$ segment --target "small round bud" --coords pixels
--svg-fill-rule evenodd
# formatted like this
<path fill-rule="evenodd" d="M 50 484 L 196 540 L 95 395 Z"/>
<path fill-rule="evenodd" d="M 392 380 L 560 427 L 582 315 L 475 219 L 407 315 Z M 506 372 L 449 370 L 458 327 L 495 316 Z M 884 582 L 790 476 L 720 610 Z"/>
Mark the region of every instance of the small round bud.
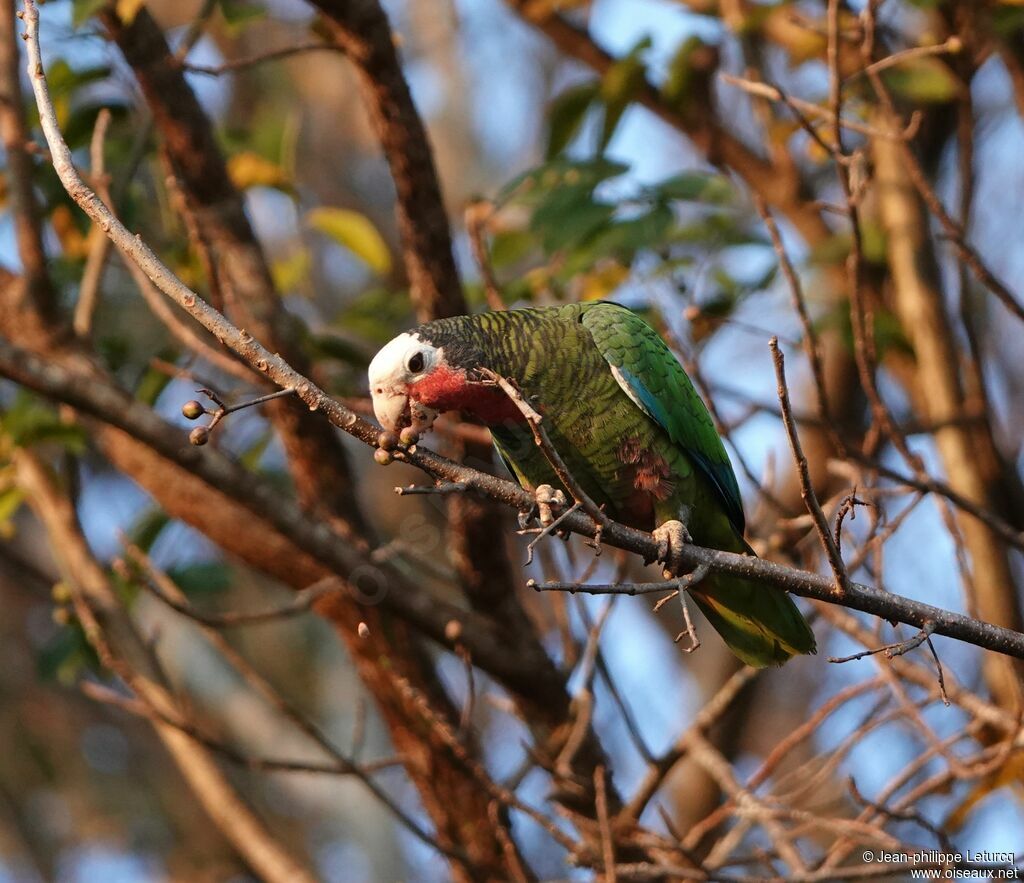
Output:
<path fill-rule="evenodd" d="M 377 463 L 385 466 L 391 464 L 394 459 L 393 455 L 388 451 L 382 448 L 378 448 L 374 453 L 374 458 Z"/>
<path fill-rule="evenodd" d="M 463 629 L 461 622 L 455 619 L 451 619 L 445 626 L 444 633 L 446 640 L 453 643 L 459 640 L 461 637 Z"/>
<path fill-rule="evenodd" d="M 402 429 L 399 437 L 401 444 L 408 447 L 416 444 L 420 438 L 419 433 L 414 427 L 408 426 Z"/>
<path fill-rule="evenodd" d="M 189 440 L 192 445 L 197 446 L 204 446 L 209 440 L 210 433 L 207 427 L 200 426 L 193 429 L 189 435 Z"/>
<path fill-rule="evenodd" d="M 362 639 L 369 637 L 370 633 L 370 629 L 366 623 L 362 621 L 358 623 L 357 632 L 358 636 Z"/>
<path fill-rule="evenodd" d="M 391 431 L 382 431 L 378 436 L 378 446 L 385 451 L 393 451 L 399 446 L 399 436 L 395 433 Z"/>
<path fill-rule="evenodd" d="M 71 591 L 67 584 L 62 582 L 56 582 L 51 589 L 51 596 L 54 602 L 61 604 L 69 603 L 71 599 Z"/>
<path fill-rule="evenodd" d="M 201 403 L 195 400 L 192 400 L 185 403 L 182 407 L 181 411 L 184 417 L 190 420 L 196 420 L 204 414 L 205 410 Z"/>

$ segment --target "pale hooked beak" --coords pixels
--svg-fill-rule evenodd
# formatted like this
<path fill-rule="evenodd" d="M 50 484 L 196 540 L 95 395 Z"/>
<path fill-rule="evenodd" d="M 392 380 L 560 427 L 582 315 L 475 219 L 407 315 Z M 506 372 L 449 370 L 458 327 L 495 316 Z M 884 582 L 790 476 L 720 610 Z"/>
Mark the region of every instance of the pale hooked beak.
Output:
<path fill-rule="evenodd" d="M 385 430 L 396 432 L 411 422 L 409 411 L 409 397 L 402 392 L 375 392 L 372 398 L 374 412 L 378 421 Z"/>
<path fill-rule="evenodd" d="M 375 392 L 372 399 L 375 416 L 385 430 L 397 432 L 406 427 L 412 427 L 417 434 L 423 434 L 431 428 L 439 412 L 409 398 L 407 394 L 400 392 L 383 391 Z"/>

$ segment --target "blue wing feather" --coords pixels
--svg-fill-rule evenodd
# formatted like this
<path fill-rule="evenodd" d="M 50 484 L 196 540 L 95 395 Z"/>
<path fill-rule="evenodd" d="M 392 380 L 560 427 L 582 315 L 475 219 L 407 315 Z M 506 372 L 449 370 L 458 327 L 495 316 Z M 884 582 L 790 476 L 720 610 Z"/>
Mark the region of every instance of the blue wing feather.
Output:
<path fill-rule="evenodd" d="M 730 520 L 741 538 L 746 527 L 739 488 L 727 453 L 707 410 L 681 365 L 662 339 L 644 320 L 620 304 L 598 303 L 584 306 L 580 320 L 589 329 L 597 347 L 611 367 L 620 385 L 639 407 L 666 432 L 673 443 L 680 447 L 715 487 Z"/>
<path fill-rule="evenodd" d="M 700 451 L 692 447 L 688 447 L 672 430 L 672 422 L 665 410 L 662 402 L 644 386 L 637 376 L 624 367 L 618 367 L 618 371 L 642 405 L 643 410 L 668 433 L 673 442 L 684 446 L 687 454 L 714 484 L 720 495 L 730 518 L 742 537 L 745 527 L 745 518 L 742 506 L 742 499 L 735 475 L 729 462 L 713 462 Z"/>

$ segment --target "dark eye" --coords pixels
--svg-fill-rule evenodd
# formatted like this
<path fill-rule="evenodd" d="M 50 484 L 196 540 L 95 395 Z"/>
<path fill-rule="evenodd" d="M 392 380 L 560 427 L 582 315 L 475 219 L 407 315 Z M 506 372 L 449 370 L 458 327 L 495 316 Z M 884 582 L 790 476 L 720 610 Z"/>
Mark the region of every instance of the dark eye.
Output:
<path fill-rule="evenodd" d="M 407 365 L 408 370 L 412 373 L 418 373 L 424 369 L 424 358 L 422 352 L 416 352 L 409 359 Z"/>

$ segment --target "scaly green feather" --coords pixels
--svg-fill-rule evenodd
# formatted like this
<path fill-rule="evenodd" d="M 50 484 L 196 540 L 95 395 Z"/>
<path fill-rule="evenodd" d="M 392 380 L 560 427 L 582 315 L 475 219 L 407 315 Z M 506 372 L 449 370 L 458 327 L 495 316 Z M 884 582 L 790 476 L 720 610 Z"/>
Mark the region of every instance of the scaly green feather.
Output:
<path fill-rule="evenodd" d="M 697 544 L 732 552 L 751 553 L 743 537 L 744 521 L 739 489 L 726 451 L 703 403 L 680 364 L 657 333 L 633 312 L 612 303 L 593 303 L 492 313 L 443 320 L 420 327 L 423 337 L 443 347 L 452 363 L 470 367 L 484 366 L 513 379 L 543 415 L 551 441 L 582 488 L 615 519 L 647 531 L 669 519 L 683 520 Z M 780 664 L 794 654 L 815 652 L 814 636 L 790 597 L 784 592 L 746 580 L 715 573 L 691 591 L 692 597 L 735 654 L 752 666 Z M 497 449 L 525 488 L 560 483 L 522 422 L 491 427 Z M 645 490 L 638 490 L 637 470 L 643 471 Z"/>

